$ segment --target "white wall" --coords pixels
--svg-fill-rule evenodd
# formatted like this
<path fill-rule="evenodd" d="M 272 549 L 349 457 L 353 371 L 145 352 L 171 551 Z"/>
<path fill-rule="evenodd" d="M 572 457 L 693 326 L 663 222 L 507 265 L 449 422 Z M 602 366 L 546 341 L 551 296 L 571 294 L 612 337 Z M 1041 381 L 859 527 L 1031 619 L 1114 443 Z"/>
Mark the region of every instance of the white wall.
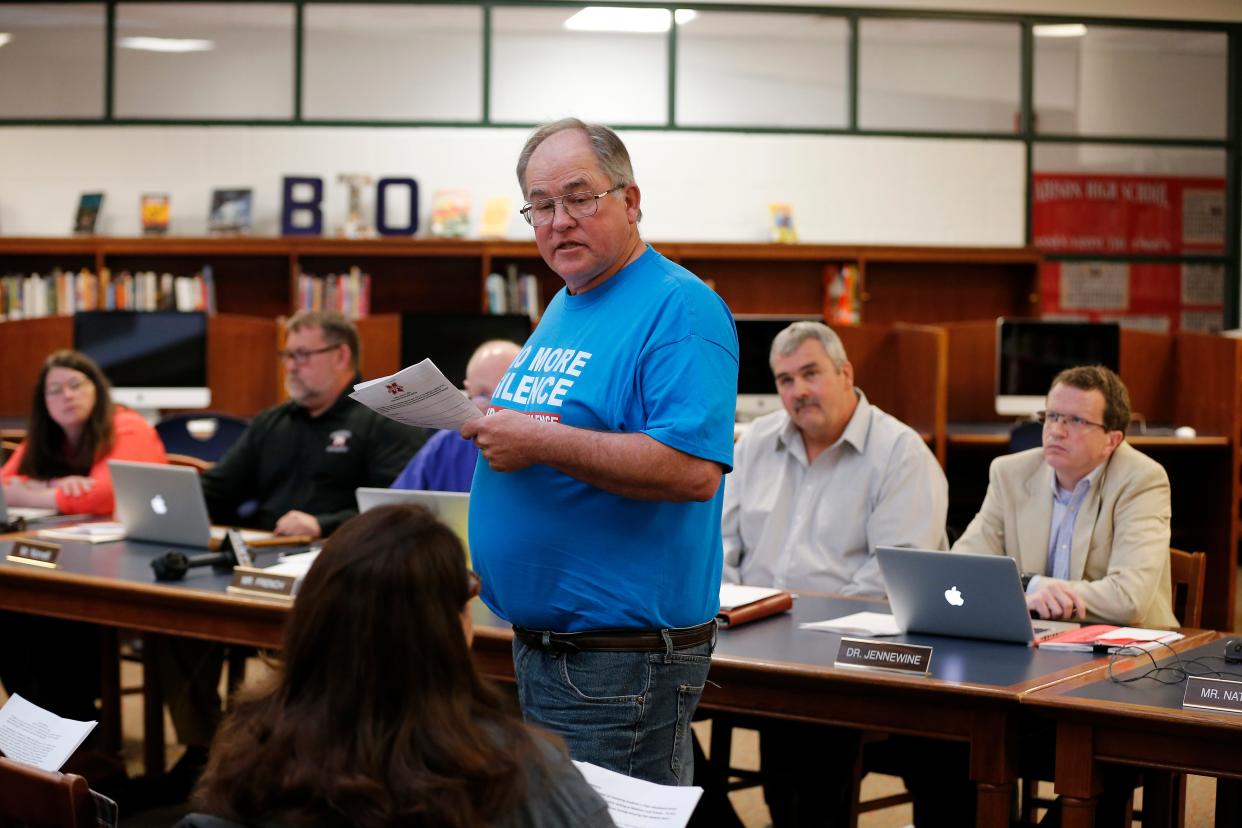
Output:
<path fill-rule="evenodd" d="M 1015 142 L 623 131 L 643 194 L 645 237 L 656 240 L 766 240 L 769 202 L 790 202 L 802 240 L 812 242 L 1014 246 L 1022 244 L 1024 174 L 1022 145 Z M 436 189 L 465 188 L 475 197 L 475 218 L 485 197 L 509 195 L 517 208 L 521 198 L 512 169 L 526 132 L 518 129 L 380 129 L 193 127 L 56 128 L 0 128 L 0 233 L 7 235 L 63 235 L 69 231 L 79 193 L 98 189 L 107 193 L 98 231 L 110 235 L 137 235 L 140 193 L 165 191 L 171 195 L 173 234 L 203 234 L 211 188 L 253 186 L 256 235 L 278 233 L 281 175 L 318 175 L 327 179 L 325 206 L 329 230 L 343 219 L 346 196 L 335 177 L 342 172 L 412 176 L 420 182 L 424 228 L 431 193 Z M 532 233 L 514 212 L 509 237 L 526 240 Z"/>

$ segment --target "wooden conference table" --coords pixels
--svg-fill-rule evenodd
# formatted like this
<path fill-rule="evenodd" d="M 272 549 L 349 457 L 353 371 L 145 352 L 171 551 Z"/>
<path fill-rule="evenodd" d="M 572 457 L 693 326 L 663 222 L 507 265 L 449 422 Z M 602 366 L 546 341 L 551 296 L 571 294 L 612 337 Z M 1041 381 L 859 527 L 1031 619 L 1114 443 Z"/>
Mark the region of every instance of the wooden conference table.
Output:
<path fill-rule="evenodd" d="M 1022 704 L 1029 699 L 1102 674 L 1106 661 L 1088 654 L 1056 652 L 985 641 L 907 635 L 896 640 L 935 646 L 930 677 L 833 667 L 841 636 L 797 629 L 800 622 L 821 620 L 865 609 L 884 610 L 882 603 L 804 594 L 790 613 L 720 633 L 709 683 L 701 704 L 706 709 L 814 722 L 964 742 L 970 744 L 970 773 L 978 788 L 978 826 L 1008 826 L 1013 785 L 1017 775 L 1019 737 L 1034 708 Z M 230 575 L 203 568 L 192 569 L 183 582 L 157 583 L 149 562 L 167 550 L 165 545 L 130 542 L 91 545 L 73 542 L 62 543 L 58 570 L 49 570 L 3 560 L 13 541 L 0 537 L 0 609 L 93 622 L 158 634 L 179 635 L 266 648 L 278 647 L 288 606 L 274 601 L 225 593 Z M 512 680 L 511 629 L 479 603 L 475 605 L 475 656 L 482 672 L 498 680 Z M 1081 708 L 1089 719 L 1093 705 L 1103 713 L 1109 702 L 1084 701 Z M 275 560 L 275 552 L 261 551 L 256 564 L 265 566 Z M 1190 647 L 1212 634 L 1195 632 L 1184 642 Z"/>

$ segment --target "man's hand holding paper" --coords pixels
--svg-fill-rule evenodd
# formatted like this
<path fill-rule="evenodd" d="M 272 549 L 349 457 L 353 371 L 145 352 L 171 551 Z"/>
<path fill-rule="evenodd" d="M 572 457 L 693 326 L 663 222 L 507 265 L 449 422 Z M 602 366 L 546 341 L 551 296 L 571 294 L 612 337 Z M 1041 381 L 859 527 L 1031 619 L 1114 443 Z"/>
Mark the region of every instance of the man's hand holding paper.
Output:
<path fill-rule="evenodd" d="M 386 417 L 410 426 L 458 430 L 467 421 L 481 416 L 479 410 L 450 382 L 430 359 L 426 359 L 393 375 L 379 378 L 355 385 L 350 397 Z"/>

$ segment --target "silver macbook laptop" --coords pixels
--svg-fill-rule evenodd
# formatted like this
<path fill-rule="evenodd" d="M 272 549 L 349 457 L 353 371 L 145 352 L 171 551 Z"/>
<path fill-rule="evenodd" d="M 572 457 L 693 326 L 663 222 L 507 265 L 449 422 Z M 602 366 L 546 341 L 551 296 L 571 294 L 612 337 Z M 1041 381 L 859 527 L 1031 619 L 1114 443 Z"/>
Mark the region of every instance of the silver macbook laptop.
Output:
<path fill-rule="evenodd" d="M 355 490 L 359 512 L 364 512 L 377 506 L 395 503 L 415 503 L 425 507 L 451 528 L 469 553 L 468 533 L 469 493 L 361 487 Z"/>
<path fill-rule="evenodd" d="M 6 501 L 3 486 L 0 486 L 0 526 L 21 518 L 29 522 L 51 517 L 58 514 L 57 509 L 29 507 L 9 507 Z"/>
<path fill-rule="evenodd" d="M 112 460 L 108 464 L 113 481 L 116 518 L 124 525 L 128 539 L 207 548 L 212 536 L 208 514 L 197 471 L 191 467 Z"/>
<path fill-rule="evenodd" d="M 1030 644 L 1080 625 L 1070 622 L 1031 620 L 1026 604 L 1017 562 L 1010 557 L 901 548 L 878 547 L 876 552 L 896 624 L 903 631 Z"/>

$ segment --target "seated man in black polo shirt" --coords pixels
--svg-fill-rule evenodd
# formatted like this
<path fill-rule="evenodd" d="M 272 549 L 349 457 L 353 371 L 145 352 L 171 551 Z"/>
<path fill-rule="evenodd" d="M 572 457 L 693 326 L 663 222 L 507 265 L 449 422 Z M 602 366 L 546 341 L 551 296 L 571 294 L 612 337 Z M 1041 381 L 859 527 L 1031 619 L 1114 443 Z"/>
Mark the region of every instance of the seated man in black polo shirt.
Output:
<path fill-rule="evenodd" d="M 426 439 L 425 432 L 385 418 L 346 396 L 359 380 L 359 340 L 356 328 L 340 313 L 303 311 L 287 320 L 285 349 L 281 352 L 289 400 L 261 412 L 223 458 L 202 476 L 203 491 L 213 523 L 271 530 L 280 535 L 327 536 L 356 512 L 356 487 L 387 487 Z M 170 639 L 160 662 L 165 695 L 179 739 L 187 746 L 186 754 L 173 772 L 168 799 L 175 799 L 185 784 L 191 785 L 203 763 L 222 708 L 217 688 L 223 659 L 221 645 L 186 639 Z M 253 503 L 258 507 L 239 516 L 238 508 Z"/>

